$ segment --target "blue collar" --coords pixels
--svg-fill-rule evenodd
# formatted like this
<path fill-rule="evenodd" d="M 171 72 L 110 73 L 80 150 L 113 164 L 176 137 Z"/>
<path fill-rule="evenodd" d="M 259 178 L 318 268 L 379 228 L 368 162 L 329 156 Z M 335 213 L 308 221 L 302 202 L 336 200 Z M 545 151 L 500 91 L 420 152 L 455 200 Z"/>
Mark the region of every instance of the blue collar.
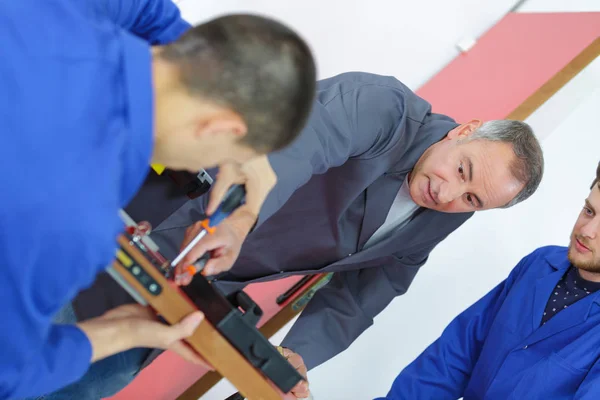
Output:
<path fill-rule="evenodd" d="M 121 206 L 125 206 L 133 197 L 143 182 L 149 170 L 154 142 L 153 121 L 154 111 L 153 86 L 151 72 L 152 58 L 149 44 L 145 41 L 124 31 L 121 31 L 123 46 L 124 87 L 128 112 L 128 133 L 124 150 L 122 154 L 122 175 L 120 193 Z"/>
<path fill-rule="evenodd" d="M 557 251 L 553 251 L 545 256 L 546 261 L 556 270 L 562 270 L 566 271 L 570 266 L 570 262 L 567 257 L 568 248 L 564 248 L 566 249 L 561 249 Z"/>

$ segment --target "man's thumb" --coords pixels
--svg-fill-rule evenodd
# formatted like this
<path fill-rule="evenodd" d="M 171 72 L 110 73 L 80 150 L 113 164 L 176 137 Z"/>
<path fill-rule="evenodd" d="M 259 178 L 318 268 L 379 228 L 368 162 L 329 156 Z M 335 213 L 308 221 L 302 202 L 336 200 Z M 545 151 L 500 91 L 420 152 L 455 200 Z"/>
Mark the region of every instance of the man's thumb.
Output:
<path fill-rule="evenodd" d="M 197 311 L 187 316 L 178 324 L 180 333 L 182 338 L 188 337 L 192 335 L 199 325 L 204 319 L 204 315 L 201 311 Z"/>

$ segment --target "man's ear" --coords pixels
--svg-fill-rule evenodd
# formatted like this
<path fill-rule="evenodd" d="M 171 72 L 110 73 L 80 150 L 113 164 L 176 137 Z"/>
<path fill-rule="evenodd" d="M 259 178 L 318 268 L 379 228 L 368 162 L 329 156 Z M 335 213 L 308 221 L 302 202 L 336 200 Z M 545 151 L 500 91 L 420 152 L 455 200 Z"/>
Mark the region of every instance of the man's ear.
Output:
<path fill-rule="evenodd" d="M 200 121 L 196 124 L 195 135 L 197 137 L 204 137 L 216 135 L 228 135 L 236 137 L 236 139 L 240 139 L 247 134 L 247 126 L 243 120 L 236 115 L 228 114 L 220 114 L 222 115 L 212 116 L 211 118 Z"/>
<path fill-rule="evenodd" d="M 450 131 L 447 136 L 448 139 L 456 139 L 465 138 L 470 135 L 483 124 L 482 120 L 474 119 L 457 127 Z"/>

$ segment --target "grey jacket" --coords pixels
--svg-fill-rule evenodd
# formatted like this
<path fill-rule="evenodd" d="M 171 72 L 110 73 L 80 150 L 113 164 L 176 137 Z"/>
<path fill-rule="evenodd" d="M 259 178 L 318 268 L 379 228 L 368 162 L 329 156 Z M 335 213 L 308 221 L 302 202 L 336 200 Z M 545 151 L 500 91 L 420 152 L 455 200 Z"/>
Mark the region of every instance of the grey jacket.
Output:
<path fill-rule="evenodd" d="M 244 242 L 240 256 L 231 270 L 217 277 L 217 283 L 226 291 L 251 283 L 283 278 L 294 274 L 335 273 L 331 282 L 316 293 L 282 343 L 302 356 L 309 370 L 342 352 L 373 323 L 373 319 L 396 297 L 406 292 L 416 274 L 436 245 L 471 217 L 472 213 L 448 214 L 420 208 L 410 222 L 373 246 L 363 250 L 365 243 L 385 220 L 391 205 L 406 176 L 427 148 L 441 139 L 458 124 L 448 117 L 431 113 L 431 105 L 394 78 L 364 73 L 345 73 L 319 82 L 317 96 L 310 120 L 299 138 L 289 148 L 270 155 L 270 161 L 278 177 L 278 183 L 266 200 L 255 228 Z M 177 254 L 186 227 L 201 218 L 207 199 L 200 198 L 186 203 L 156 228 L 153 237 L 168 258 Z M 128 297 L 104 277 L 103 284 L 97 284 L 75 303 L 80 319 L 98 315 L 104 306 L 115 306 Z"/>

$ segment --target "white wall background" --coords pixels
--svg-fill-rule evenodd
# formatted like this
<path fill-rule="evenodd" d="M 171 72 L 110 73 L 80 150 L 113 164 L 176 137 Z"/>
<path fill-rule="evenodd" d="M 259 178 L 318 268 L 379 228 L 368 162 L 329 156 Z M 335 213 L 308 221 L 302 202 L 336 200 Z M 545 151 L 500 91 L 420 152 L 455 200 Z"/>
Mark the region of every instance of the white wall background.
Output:
<path fill-rule="evenodd" d="M 548 244 L 566 244 L 573 224 L 582 204 L 598 161 L 600 144 L 600 60 L 597 60 L 528 120 L 540 134 L 546 155 L 546 174 L 539 191 L 528 201 L 509 210 L 490 211 L 478 214 L 434 250 L 428 263 L 419 274 L 408 293 L 398 298 L 375 320 L 375 324 L 345 352 L 309 373 L 311 388 L 316 400 L 370 399 L 385 395 L 395 376 L 438 336 L 451 319 L 506 277 L 518 260 L 537 247 Z M 228 12 L 254 12 L 278 18 L 298 30 L 312 46 L 317 58 L 320 79 L 352 69 L 394 75 L 415 90 L 458 54 L 455 44 L 465 38 L 477 38 L 514 6 L 518 0 L 424 0 L 418 1 L 395 0 L 347 1 L 339 0 L 270 1 L 263 0 L 177 0 L 184 17 L 194 24 Z M 558 11 L 600 11 L 600 0 L 529 0 L 520 6 L 519 12 Z M 204 396 L 202 400 L 223 400 L 236 390 L 224 379 Z M 279 343 L 293 322 L 271 339 L 274 344 Z"/>
<path fill-rule="evenodd" d="M 237 12 L 248 12 L 257 13 L 279 19 L 298 31 L 312 47 L 317 59 L 319 79 L 343 72 L 355 70 L 394 75 L 414 90 L 424 83 L 459 53 L 454 44 L 465 38 L 478 37 L 508 12 L 517 0 L 352 0 L 178 0 L 179 5 L 185 18 L 192 23 L 202 22 L 224 13 Z"/>

